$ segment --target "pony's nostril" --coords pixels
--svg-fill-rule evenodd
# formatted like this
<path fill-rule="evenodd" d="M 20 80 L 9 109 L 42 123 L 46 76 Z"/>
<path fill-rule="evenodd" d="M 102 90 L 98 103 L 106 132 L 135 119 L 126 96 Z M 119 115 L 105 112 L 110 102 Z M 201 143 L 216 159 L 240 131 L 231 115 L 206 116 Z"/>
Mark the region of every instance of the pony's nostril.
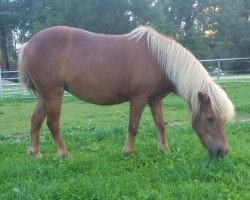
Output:
<path fill-rule="evenodd" d="M 223 156 L 224 154 L 222 150 L 220 149 L 216 151 L 215 155 L 218 156 Z"/>
<path fill-rule="evenodd" d="M 221 149 L 216 149 L 212 150 L 209 150 L 208 153 L 211 157 L 219 157 L 223 158 L 227 153 L 228 152 L 225 152 Z"/>

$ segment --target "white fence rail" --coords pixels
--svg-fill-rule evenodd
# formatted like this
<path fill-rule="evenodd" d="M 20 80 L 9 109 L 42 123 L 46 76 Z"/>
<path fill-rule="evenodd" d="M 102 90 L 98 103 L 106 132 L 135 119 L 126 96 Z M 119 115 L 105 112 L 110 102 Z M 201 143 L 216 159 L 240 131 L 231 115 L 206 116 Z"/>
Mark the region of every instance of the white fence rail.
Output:
<path fill-rule="evenodd" d="M 1 68 L 0 70 L 0 98 L 33 98 L 29 92 L 24 86 L 20 85 L 19 80 L 18 71 L 1 71 Z"/>
<path fill-rule="evenodd" d="M 247 58 L 232 58 L 218 59 L 214 59 L 200 60 L 206 68 L 210 73 L 213 76 L 217 77 L 217 81 L 218 80 L 222 77 L 229 76 L 226 78 L 231 79 L 237 79 L 237 76 L 234 75 L 242 75 L 238 77 L 239 79 L 244 78 L 250 78 L 249 76 L 250 72 L 250 57 L 245 57 Z M 236 69 L 231 65 L 235 64 L 236 63 L 239 65 L 235 67 L 238 69 Z M 222 68 L 221 64 L 225 64 L 224 65 Z"/>
<path fill-rule="evenodd" d="M 220 59 L 200 60 L 205 67 L 214 78 L 215 80 L 224 79 L 232 79 L 236 80 L 243 79 L 250 79 L 250 57 L 246 57 L 248 58 L 234 58 Z M 18 73 L 17 71 L 1 71 L 1 68 L 0 70 L 0 98 L 21 98 L 30 99 L 34 98 L 25 87 L 19 84 L 19 80 Z M 238 63 L 237 67 L 236 68 L 232 65 L 236 63 Z"/>

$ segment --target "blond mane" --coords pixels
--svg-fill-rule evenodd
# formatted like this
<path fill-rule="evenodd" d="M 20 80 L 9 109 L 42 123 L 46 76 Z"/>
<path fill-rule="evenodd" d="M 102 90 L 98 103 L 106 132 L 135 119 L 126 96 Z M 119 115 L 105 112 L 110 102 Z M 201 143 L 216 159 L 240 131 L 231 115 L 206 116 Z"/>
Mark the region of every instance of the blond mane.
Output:
<path fill-rule="evenodd" d="M 200 109 L 200 103 L 198 97 L 198 92 L 204 92 L 208 94 L 210 98 L 212 108 L 216 116 L 217 116 L 224 122 L 230 119 L 234 116 L 234 107 L 232 103 L 223 89 L 213 82 L 210 76 L 206 70 L 200 62 L 195 58 L 193 54 L 182 46 L 171 39 L 157 32 L 153 29 L 149 27 L 139 27 L 129 33 L 129 38 L 132 39 L 141 40 L 144 35 L 146 35 L 148 47 L 156 58 L 160 66 L 163 70 L 167 77 L 172 81 L 176 88 L 177 95 L 184 99 L 189 105 L 191 110 L 194 117 L 199 113 Z"/>

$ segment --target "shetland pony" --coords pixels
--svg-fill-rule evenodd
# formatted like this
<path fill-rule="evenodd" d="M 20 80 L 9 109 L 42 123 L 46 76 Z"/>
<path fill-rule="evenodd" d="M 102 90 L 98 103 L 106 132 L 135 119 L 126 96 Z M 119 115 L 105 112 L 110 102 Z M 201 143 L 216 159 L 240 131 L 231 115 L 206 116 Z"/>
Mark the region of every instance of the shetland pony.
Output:
<path fill-rule="evenodd" d="M 39 97 L 38 102 L 31 121 L 31 140 L 28 154 L 35 157 L 41 157 L 39 146 L 39 137 L 41 126 L 47 116 L 47 123 L 57 146 L 59 157 L 66 157 L 70 156 L 65 146 L 60 133 L 60 113 L 64 90 L 83 100 L 94 104 L 105 105 L 111 105 L 130 101 L 130 110 L 127 140 L 123 150 L 124 154 L 134 154 L 134 143 L 138 128 L 140 118 L 144 108 L 148 104 L 152 114 L 158 135 L 159 150 L 163 151 L 169 148 L 165 136 L 165 124 L 163 118 L 163 97 L 172 92 L 184 99 L 189 106 L 192 113 L 192 126 L 210 155 L 223 157 L 229 152 L 224 129 L 226 121 L 234 116 L 234 108 L 225 91 L 212 81 L 208 73 L 199 61 L 186 49 L 179 44 L 149 27 L 140 27 L 127 34 L 121 35 L 112 35 L 98 34 L 79 29 L 61 26 L 46 29 L 35 35 L 29 42 L 22 45 L 19 54 L 19 71 L 22 82 Z"/>

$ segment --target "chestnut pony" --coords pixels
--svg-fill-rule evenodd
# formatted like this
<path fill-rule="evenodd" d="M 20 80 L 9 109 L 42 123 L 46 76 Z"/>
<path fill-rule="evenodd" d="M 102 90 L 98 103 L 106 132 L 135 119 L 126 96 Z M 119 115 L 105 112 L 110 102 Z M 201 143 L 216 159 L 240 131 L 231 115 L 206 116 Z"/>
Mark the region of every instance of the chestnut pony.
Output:
<path fill-rule="evenodd" d="M 127 34 L 121 35 L 110 35 L 98 34 L 79 29 L 61 26 L 46 29 L 35 35 L 29 42 L 22 45 L 19 52 L 19 71 L 21 80 L 28 88 L 39 96 L 39 100 L 31 120 L 31 141 L 28 154 L 37 157 L 41 157 L 39 146 L 39 137 L 41 126 L 47 116 L 47 123 L 58 149 L 58 155 L 62 157 L 68 157 L 69 153 L 65 146 L 60 133 L 60 113 L 64 90 L 81 99 L 88 102 L 101 105 L 112 105 L 130 101 L 130 111 L 127 140 L 123 150 L 125 154 L 132 154 L 134 150 L 134 143 L 138 128 L 140 118 L 144 108 L 148 104 L 151 110 L 158 135 L 159 149 L 163 151 L 169 148 L 165 136 L 165 124 L 163 118 L 163 98 L 172 91 L 187 102 L 192 113 L 192 124 L 200 139 L 210 155 L 223 157 L 229 152 L 224 129 L 225 124 L 234 114 L 234 107 L 223 89 L 213 82 L 202 64 L 186 49 L 179 44 L 149 27 L 140 27 Z"/>

